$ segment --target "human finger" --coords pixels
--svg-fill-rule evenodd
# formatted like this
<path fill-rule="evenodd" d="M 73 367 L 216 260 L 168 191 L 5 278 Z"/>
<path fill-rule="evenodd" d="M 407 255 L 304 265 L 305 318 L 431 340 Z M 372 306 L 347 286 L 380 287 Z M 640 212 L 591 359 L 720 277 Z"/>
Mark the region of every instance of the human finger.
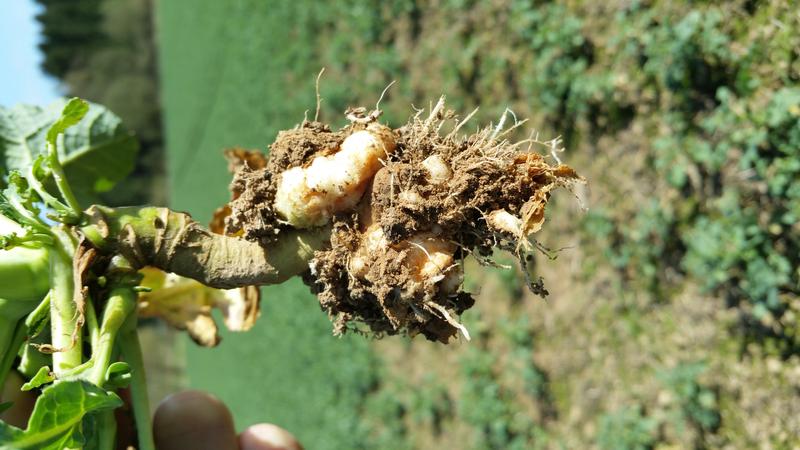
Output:
<path fill-rule="evenodd" d="M 239 442 L 240 450 L 303 450 L 303 448 L 294 436 L 284 429 L 272 424 L 263 423 L 251 426 L 244 430 L 239 437 Z"/>
<path fill-rule="evenodd" d="M 191 390 L 174 394 L 166 398 L 157 408 L 153 422 L 153 432 L 157 450 L 182 450 L 186 449 L 205 450 L 239 450 L 232 415 L 226 406 L 215 397 L 205 392 Z"/>

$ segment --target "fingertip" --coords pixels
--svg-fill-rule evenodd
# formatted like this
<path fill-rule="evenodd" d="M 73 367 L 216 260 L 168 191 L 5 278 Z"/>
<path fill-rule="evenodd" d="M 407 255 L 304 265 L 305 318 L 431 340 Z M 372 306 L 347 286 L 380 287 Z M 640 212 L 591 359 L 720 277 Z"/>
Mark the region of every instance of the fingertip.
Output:
<path fill-rule="evenodd" d="M 205 392 L 191 390 L 177 393 L 166 398 L 157 408 L 153 422 L 153 432 L 157 450 L 181 450 L 185 449 L 208 450 L 237 450 L 238 448 L 233 418 L 229 410 L 219 399 Z"/>
<path fill-rule="evenodd" d="M 240 450 L 303 450 L 303 448 L 294 436 L 284 429 L 272 424 L 263 423 L 251 426 L 244 430 L 239 437 L 239 442 Z"/>

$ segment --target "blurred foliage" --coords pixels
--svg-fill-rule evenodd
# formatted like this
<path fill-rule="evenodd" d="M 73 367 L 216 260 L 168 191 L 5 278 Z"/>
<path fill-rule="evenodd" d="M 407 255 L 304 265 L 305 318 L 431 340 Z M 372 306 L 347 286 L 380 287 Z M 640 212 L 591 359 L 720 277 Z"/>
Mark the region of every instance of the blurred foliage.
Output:
<path fill-rule="evenodd" d="M 64 77 L 72 67 L 85 60 L 104 38 L 102 27 L 102 15 L 100 11 L 101 0 L 84 0 L 80 1 L 62 0 L 34 0 L 44 8 L 36 17 L 42 26 L 42 41 L 38 46 L 45 56 L 41 68 L 48 74 L 60 79 Z"/>
<path fill-rule="evenodd" d="M 388 388 L 382 388 L 373 395 L 369 397 L 365 405 L 365 421 L 371 432 L 371 436 L 368 447 L 376 449 L 391 449 L 404 450 L 413 448 L 409 440 L 409 430 L 405 422 L 405 417 L 407 413 L 406 407 L 398 398 L 398 393 Z"/>
<path fill-rule="evenodd" d="M 659 401 L 652 411 L 646 412 L 643 404 L 635 403 L 600 416 L 597 438 L 597 446 L 605 450 L 643 450 L 656 448 L 659 443 L 674 442 L 688 436 L 693 436 L 692 448 L 708 448 L 707 443 L 703 439 L 705 432 L 715 432 L 720 424 L 720 419 L 715 392 L 701 383 L 699 377 L 706 368 L 702 362 L 680 364 L 671 369 L 662 371 L 657 374 L 665 389 L 661 394 Z M 688 426 L 693 428 L 689 434 Z"/>
<path fill-rule="evenodd" d="M 604 450 L 646 450 L 654 448 L 656 442 L 655 433 L 657 425 L 656 421 L 643 415 L 640 406 L 633 406 L 611 413 L 607 413 L 601 417 L 598 435 L 598 446 Z"/>
<path fill-rule="evenodd" d="M 800 18 L 783 2 L 760 2 L 749 11 L 746 3 L 687 7 L 681 12 L 642 7 L 619 13 L 618 30 L 626 36 L 607 50 L 609 59 L 595 61 L 592 70 L 616 71 L 624 80 L 623 92 L 642 94 L 624 124 L 602 111 L 591 120 L 608 119 L 609 126 L 592 131 L 606 135 L 622 124 L 652 144 L 637 151 L 644 152 L 641 177 L 658 181 L 658 190 L 634 210 L 612 210 L 605 204 L 588 216 L 586 232 L 605 238 L 608 260 L 631 278 L 645 283 L 654 293 L 685 276 L 728 298 L 729 306 L 741 306 L 754 337 L 776 339 L 785 357 L 798 350 L 796 308 L 800 282 L 799 257 L 800 165 L 800 36 L 796 31 Z M 601 87 L 592 96 L 602 95 L 605 104 L 625 108 L 627 102 L 609 98 Z M 583 86 L 580 76 L 573 81 Z M 625 140 L 638 139 L 627 134 Z"/>
<path fill-rule="evenodd" d="M 474 429 L 473 444 L 475 449 L 519 449 L 534 448 L 535 441 L 541 429 L 534 421 L 532 416 L 523 412 L 515 401 L 512 392 L 500 384 L 495 373 L 497 355 L 472 347 L 463 357 L 461 363 L 461 372 L 463 383 L 459 399 L 458 409 L 460 417 Z"/>
<path fill-rule="evenodd" d="M 714 390 L 701 383 L 700 376 L 706 369 L 705 363 L 697 362 L 680 364 L 670 370 L 666 370 L 657 374 L 669 394 L 667 403 L 671 406 L 667 414 L 669 420 L 673 425 L 678 435 L 686 433 L 685 427 L 687 424 L 696 428 L 700 436 L 706 432 L 714 432 L 720 424 L 720 417 L 718 411 L 717 396 Z"/>
<path fill-rule="evenodd" d="M 533 361 L 533 336 L 530 322 L 523 318 L 501 324 L 502 332 L 496 335 L 497 344 L 507 348 L 508 352 L 497 352 L 495 348 L 478 345 L 470 345 L 458 356 L 455 378 L 445 380 L 438 378 L 434 370 L 427 370 L 410 379 L 388 371 L 382 378 L 382 387 L 367 401 L 364 416 L 372 436 L 368 448 L 386 449 L 432 447 L 440 446 L 476 449 L 531 449 L 546 448 L 554 443 L 542 425 L 555 419 L 547 376 Z M 474 330 L 480 330 L 481 314 L 469 314 L 467 324 Z M 493 334 L 487 330 L 483 342 L 488 343 Z M 526 397 L 517 397 L 519 383 Z"/>
<path fill-rule="evenodd" d="M 134 131 L 140 144 L 140 153 L 134 173 L 110 193 L 104 194 L 97 200 L 112 205 L 125 205 L 151 203 L 162 204 L 166 202 L 164 171 L 163 141 L 152 1 L 130 0 L 37 0 L 45 9 L 36 17 L 42 25 L 43 42 L 40 46 L 44 55 L 42 69 L 61 80 L 65 95 L 81 97 L 104 105 L 121 117 L 128 128 Z"/>

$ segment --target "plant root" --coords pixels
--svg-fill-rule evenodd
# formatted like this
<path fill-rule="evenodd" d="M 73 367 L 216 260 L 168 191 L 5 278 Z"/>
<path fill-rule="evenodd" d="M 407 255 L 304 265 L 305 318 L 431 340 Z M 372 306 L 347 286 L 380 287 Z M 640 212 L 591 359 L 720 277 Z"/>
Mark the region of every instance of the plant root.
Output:
<path fill-rule="evenodd" d="M 584 181 L 574 170 L 564 164 L 550 165 L 543 156 L 530 150 L 535 139 L 512 143 L 506 136 L 523 122 L 517 122 L 503 130 L 505 116 L 496 127 L 489 126 L 471 135 L 458 134 L 473 112 L 463 121 L 445 107 L 442 97 L 424 118 L 420 110 L 405 126 L 392 130 L 376 123 L 381 111 L 368 112 L 363 108 L 347 110 L 349 125 L 338 131 L 317 122 L 304 122 L 295 129 L 279 133 L 266 163 L 257 168 L 242 155 L 234 165 L 233 200 L 215 216 L 215 224 L 226 224 L 221 231 L 268 245 L 305 226 L 331 223 L 330 244 L 317 249 L 303 277 L 333 321 L 335 335 L 351 331 L 376 335 L 421 334 L 432 340 L 447 342 L 460 331 L 468 339 L 468 331 L 455 318 L 475 303 L 471 295 L 462 290 L 463 270 L 460 263 L 466 255 L 475 255 L 479 261 L 486 261 L 496 247 L 514 253 L 522 266 L 536 245 L 531 243 L 530 235 L 540 230 L 545 220 L 544 211 L 552 190 Z M 359 161 L 358 150 L 344 144 L 348 139 L 379 128 L 384 137 L 379 140 L 362 139 L 365 148 L 372 146 L 369 163 L 337 166 L 330 161 Z M 305 187 L 302 195 L 279 194 L 285 175 L 303 173 Z M 307 183 L 308 176 L 324 157 L 329 171 L 350 170 L 358 173 L 330 173 L 332 182 Z M 544 296 L 547 292 L 538 280 L 528 284 L 533 291 Z M 336 184 L 340 178 L 356 182 Z"/>

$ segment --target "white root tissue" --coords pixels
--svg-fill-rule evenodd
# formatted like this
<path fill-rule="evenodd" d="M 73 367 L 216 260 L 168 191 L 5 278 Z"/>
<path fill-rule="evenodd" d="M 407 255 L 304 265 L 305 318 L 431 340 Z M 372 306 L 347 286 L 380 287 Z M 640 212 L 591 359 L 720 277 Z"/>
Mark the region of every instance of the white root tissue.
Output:
<path fill-rule="evenodd" d="M 294 167 L 283 172 L 279 180 L 274 207 L 280 217 L 291 225 L 297 228 L 309 228 L 325 225 L 334 213 L 351 209 L 360 201 L 369 182 L 382 166 L 381 161 L 394 151 L 395 144 L 391 130 L 374 122 L 365 130 L 357 131 L 346 138 L 342 143 L 338 152 L 332 155 L 316 157 L 307 167 Z"/>

